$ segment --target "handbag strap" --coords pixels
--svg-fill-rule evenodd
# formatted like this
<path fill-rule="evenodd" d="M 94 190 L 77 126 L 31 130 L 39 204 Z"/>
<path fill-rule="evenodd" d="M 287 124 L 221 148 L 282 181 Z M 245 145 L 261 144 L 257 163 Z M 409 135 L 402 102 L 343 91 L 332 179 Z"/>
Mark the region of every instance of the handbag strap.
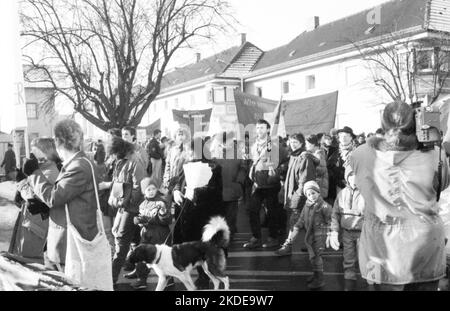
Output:
<path fill-rule="evenodd" d="M 86 160 L 89 164 L 90 165 L 93 179 L 95 196 L 96 196 L 97 208 L 97 223 L 98 231 L 100 232 L 104 232 L 104 227 L 103 220 L 101 216 L 102 215 L 100 207 L 100 203 L 98 193 L 97 183 L 96 182 L 94 169 L 92 164 L 87 158 L 83 157 L 82 159 Z M 71 225 L 70 216 L 68 208 L 68 204 L 65 204 L 66 215 L 67 223 Z"/>
<path fill-rule="evenodd" d="M 102 214 L 100 206 L 100 202 L 98 192 L 97 182 L 96 181 L 94 168 L 91 162 L 87 158 L 83 157 L 82 159 L 86 160 L 89 164 L 90 165 L 93 179 L 95 196 L 96 196 L 97 210 L 98 211 L 97 216 L 99 220 L 97 222 L 100 226 L 99 231 L 103 231 L 104 230 L 104 226 L 102 217 L 101 216 Z"/>

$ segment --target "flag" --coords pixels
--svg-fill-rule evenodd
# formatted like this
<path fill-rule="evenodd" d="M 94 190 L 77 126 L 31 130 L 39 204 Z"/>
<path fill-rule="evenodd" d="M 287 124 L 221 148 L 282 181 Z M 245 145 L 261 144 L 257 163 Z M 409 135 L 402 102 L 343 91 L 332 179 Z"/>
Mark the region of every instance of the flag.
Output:
<path fill-rule="evenodd" d="M 0 38 L 2 38 L 2 49 L 0 49 L 0 60 L 1 64 L 0 77 L 0 93 L 2 97 L 0 104 L 0 131 L 10 134 L 14 130 L 20 128 L 27 128 L 26 104 L 25 97 L 21 47 L 20 42 L 19 11 L 18 0 L 2 0 L 0 3 Z"/>
<path fill-rule="evenodd" d="M 281 132 L 280 133 L 281 128 L 280 124 L 282 116 L 284 113 L 284 102 L 282 96 L 273 114 L 272 118 L 273 118 L 272 122 L 271 137 L 274 137 L 283 136 Z"/>

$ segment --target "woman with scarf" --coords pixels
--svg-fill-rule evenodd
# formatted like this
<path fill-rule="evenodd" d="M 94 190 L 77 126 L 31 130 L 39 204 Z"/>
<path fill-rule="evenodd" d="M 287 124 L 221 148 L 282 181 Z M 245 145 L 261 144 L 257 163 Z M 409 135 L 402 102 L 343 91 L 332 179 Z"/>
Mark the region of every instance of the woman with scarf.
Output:
<path fill-rule="evenodd" d="M 292 254 L 292 245 L 296 238 L 299 232 L 294 230 L 294 224 L 296 224 L 299 218 L 306 201 L 306 197 L 303 190 L 304 184 L 310 181 L 315 181 L 316 177 L 316 166 L 318 161 L 311 153 L 306 151 L 305 144 L 305 139 L 302 133 L 291 135 L 289 141 L 292 152 L 290 157 L 286 179 L 284 183 L 284 208 L 288 211 L 289 225 L 289 234 L 282 247 L 274 253 L 278 256 L 287 256 Z"/>

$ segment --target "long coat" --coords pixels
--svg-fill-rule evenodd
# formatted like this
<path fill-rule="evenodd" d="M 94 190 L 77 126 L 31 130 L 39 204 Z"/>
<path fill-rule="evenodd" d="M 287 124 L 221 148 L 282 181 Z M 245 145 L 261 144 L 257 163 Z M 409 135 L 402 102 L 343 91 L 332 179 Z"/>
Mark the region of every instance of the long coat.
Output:
<path fill-rule="evenodd" d="M 362 277 L 375 283 L 403 285 L 404 284 L 435 281 L 445 276 L 446 265 L 445 244 L 445 234 L 442 221 L 438 214 L 439 205 L 436 201 L 437 179 L 437 173 L 439 154 L 438 150 L 423 152 L 419 150 L 402 151 L 387 149 L 387 145 L 383 139 L 374 138 L 354 151 L 350 158 L 349 164 L 355 173 L 356 183 L 364 198 L 365 204 L 364 220 L 360 243 L 359 258 Z M 443 154 L 442 189 L 446 189 L 449 184 L 449 171 L 447 158 Z"/>
<path fill-rule="evenodd" d="M 301 210 L 306 201 L 306 198 L 303 192 L 303 187 L 306 182 L 316 180 L 316 172 L 315 157 L 310 153 L 305 151 L 305 149 L 300 149 L 292 153 L 290 157 L 288 169 L 284 186 L 285 194 L 285 201 L 284 203 L 285 209 L 292 210 Z"/>
<path fill-rule="evenodd" d="M 1 165 L 2 167 L 5 166 L 5 172 L 7 176 L 10 172 L 13 172 L 16 168 L 16 159 L 15 154 L 13 150 L 7 150 L 5 153 L 5 155 L 3 161 Z"/>
<path fill-rule="evenodd" d="M 183 242 L 196 241 L 200 240 L 202 236 L 203 227 L 208 223 L 211 217 L 216 216 L 225 216 L 225 212 L 223 206 L 223 198 L 222 193 L 223 189 L 222 176 L 222 169 L 218 164 L 213 161 L 205 161 L 212 168 L 212 176 L 207 186 L 194 189 L 194 196 L 193 200 L 186 199 L 182 206 L 183 210 L 177 225 L 179 225 Z M 184 171 L 182 171 L 174 190 L 178 190 L 184 193 L 185 191 L 186 183 L 184 175 Z"/>
<path fill-rule="evenodd" d="M 54 186 L 39 170 L 35 174 L 29 177 L 29 181 L 32 186 L 35 193 L 50 209 L 58 210 L 58 213 L 63 213 L 67 204 L 71 222 L 77 230 L 83 239 L 92 241 L 98 233 L 97 222 L 97 204 L 91 167 L 85 159 L 86 155 L 84 152 L 80 151 L 63 166 Z M 95 181 L 99 181 L 98 175 Z"/>

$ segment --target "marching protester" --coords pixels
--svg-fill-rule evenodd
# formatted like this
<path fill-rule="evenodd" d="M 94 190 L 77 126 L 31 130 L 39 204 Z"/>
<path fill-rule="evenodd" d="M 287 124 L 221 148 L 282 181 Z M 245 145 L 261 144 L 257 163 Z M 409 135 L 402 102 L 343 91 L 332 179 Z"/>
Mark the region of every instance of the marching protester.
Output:
<path fill-rule="evenodd" d="M 191 149 L 194 153 L 190 164 L 201 163 L 207 165 L 212 175 L 206 185 L 199 187 L 191 188 L 186 179 L 185 171 L 181 170 L 180 175 L 174 187 L 174 199 L 176 204 L 180 206 L 180 213 L 176 218 L 180 233 L 180 240 L 173 244 L 201 240 L 204 226 L 209 222 L 212 217 L 217 216 L 225 217 L 226 213 L 223 202 L 223 189 L 222 168 L 216 161 L 207 159 L 204 152 L 208 147 L 201 138 L 195 138 L 192 142 Z M 210 279 L 201 267 L 197 268 L 199 276 L 195 283 L 197 289 L 209 289 Z"/>
<path fill-rule="evenodd" d="M 147 146 L 147 151 L 149 162 L 147 172 L 150 177 L 157 183 L 158 188 L 160 188 L 162 183 L 162 164 L 164 156 L 164 146 L 161 140 L 161 130 L 155 130 L 153 134 L 153 138 L 152 138 Z"/>
<path fill-rule="evenodd" d="M 321 195 L 324 200 L 328 197 L 329 180 L 327 166 L 327 161 L 325 151 L 320 147 L 319 138 L 315 135 L 310 135 L 305 139 L 305 144 L 306 150 L 314 155 L 318 161 L 316 169 L 316 180 L 320 187 L 321 191 Z"/>
<path fill-rule="evenodd" d="M 420 150 L 416 133 L 415 111 L 404 102 L 395 102 L 386 106 L 382 118 L 382 126 L 385 133 L 384 137 L 373 137 L 364 145 L 355 150 L 350 157 L 349 163 L 355 174 L 355 183 L 365 200 L 364 221 L 360 240 L 359 263 L 362 277 L 374 284 L 376 290 L 407 290 L 434 291 L 438 289 L 439 280 L 445 276 L 446 268 L 445 243 L 445 234 L 442 219 L 438 216 L 437 192 L 446 189 L 449 184 L 449 171 L 447 158 L 443 156 L 442 177 L 439 181 L 439 151 L 435 147 Z"/>
<path fill-rule="evenodd" d="M 344 290 L 349 291 L 355 290 L 358 271 L 357 267 L 358 257 L 358 246 L 362 228 L 364 207 L 364 199 L 355 184 L 355 177 L 353 172 L 349 165 L 345 171 L 346 186 L 338 195 L 333 207 L 332 216 L 330 237 L 327 241 L 327 247 L 331 246 L 334 250 L 338 251 L 340 247 L 339 238 L 339 233 L 342 231 L 344 280 L 345 279 Z"/>
<path fill-rule="evenodd" d="M 81 127 L 74 120 L 63 120 L 56 125 L 54 130 L 56 149 L 63 162 L 62 171 L 54 183 L 48 180 L 39 167 L 39 162 L 35 160 L 28 160 L 24 165 L 24 173 L 29 176 L 28 181 L 37 197 L 51 209 L 58 210 L 59 217 L 65 215 L 67 223 L 67 242 L 64 272 L 71 279 L 85 287 L 95 289 L 112 290 L 110 250 L 105 236 L 99 203 L 97 187 L 97 176 L 93 165 L 82 150 L 83 140 L 83 133 Z"/>
<path fill-rule="evenodd" d="M 270 248 L 279 246 L 279 240 L 283 222 L 281 218 L 283 214 L 282 209 L 278 203 L 278 194 L 281 189 L 280 178 L 280 163 L 283 163 L 287 158 L 285 154 L 281 154 L 278 146 L 278 142 L 271 142 L 270 137 L 271 125 L 265 120 L 259 120 L 256 124 L 256 141 L 252 148 L 251 152 L 253 163 L 249 173 L 250 178 L 253 182 L 253 188 L 249 204 L 249 220 L 252 233 L 252 237 L 248 242 L 244 244 L 244 248 L 254 249 L 259 247 Z M 264 201 L 267 212 L 267 218 L 269 230 L 269 236 L 266 243 L 263 244 L 262 239 L 260 216 L 260 211 Z M 278 160 L 278 163 L 274 163 L 273 160 Z M 277 159 L 272 159 L 273 154 Z"/>
<path fill-rule="evenodd" d="M 243 197 L 243 189 L 247 173 L 246 166 L 244 160 L 238 158 L 238 154 L 235 147 L 234 138 L 235 136 L 233 132 L 228 132 L 224 134 L 215 135 L 212 145 L 212 157 L 217 164 L 222 167 L 222 176 L 224 208 L 226 211 L 226 219 L 230 229 L 230 240 L 233 240 L 234 235 L 237 233 L 237 220 L 239 199 Z"/>
<path fill-rule="evenodd" d="M 108 202 L 117 212 L 112 230 L 115 240 L 115 252 L 112 263 L 112 274 L 113 282 L 116 283 L 125 261 L 135 234 L 136 227 L 133 220 L 139 211 L 139 206 L 142 200 L 141 183 L 144 177 L 144 168 L 136 155 L 134 154 L 135 150 L 133 144 L 118 137 L 112 137 L 108 149 L 112 155 L 116 160 L 111 182 L 104 182 L 100 184 L 100 190 L 107 189 L 111 189 L 110 196 Z"/>
<path fill-rule="evenodd" d="M 306 151 L 305 144 L 305 139 L 302 133 L 298 133 L 290 136 L 289 143 L 292 151 L 290 157 L 287 174 L 284 183 L 284 208 L 288 211 L 289 225 L 289 229 L 288 236 L 281 248 L 274 253 L 279 256 L 284 256 L 291 255 L 292 251 L 292 246 L 298 234 L 298 230 L 295 230 L 294 226 L 297 222 L 300 216 L 307 199 L 303 189 L 304 186 L 307 182 L 316 180 L 316 164 L 318 161 L 312 154 Z"/>
<path fill-rule="evenodd" d="M 326 240 L 329 232 L 331 220 L 331 207 L 322 199 L 319 185 L 314 181 L 310 181 L 305 183 L 303 188 L 304 194 L 307 198 L 305 205 L 298 220 L 293 227 L 294 235 L 297 235 L 299 230 L 303 229 L 306 231 L 305 240 L 313 272 L 313 276 L 307 280 L 307 285 L 309 289 L 319 289 L 325 285 L 323 271 L 324 272 L 322 254 L 326 244 Z"/>
<path fill-rule="evenodd" d="M 21 221 L 17 224 L 19 227 L 12 245 L 12 252 L 28 258 L 44 258 L 44 264 L 49 269 L 62 271 L 64 265 L 66 249 L 66 224 L 65 215 L 61 210 L 55 209 L 51 209 L 36 197 L 27 179 L 27 177 L 23 172 L 19 172 L 17 181 L 17 185 L 19 196 L 16 195 L 16 204 L 22 208 L 20 215 Z M 40 170 L 50 183 L 55 184 L 61 168 L 61 161 L 57 154 L 55 144 L 53 140 L 49 138 L 34 139 L 31 143 L 32 157 L 37 162 Z M 19 180 L 19 175 L 23 177 Z"/>
<path fill-rule="evenodd" d="M 16 165 L 16 156 L 14 151 L 13 150 L 13 145 L 9 143 L 8 142 L 7 148 L 8 148 L 4 155 L 4 158 L 0 167 L 5 167 L 5 171 L 6 179 L 9 180 L 14 180 L 15 178 L 14 174 L 15 174 L 17 168 Z"/>

